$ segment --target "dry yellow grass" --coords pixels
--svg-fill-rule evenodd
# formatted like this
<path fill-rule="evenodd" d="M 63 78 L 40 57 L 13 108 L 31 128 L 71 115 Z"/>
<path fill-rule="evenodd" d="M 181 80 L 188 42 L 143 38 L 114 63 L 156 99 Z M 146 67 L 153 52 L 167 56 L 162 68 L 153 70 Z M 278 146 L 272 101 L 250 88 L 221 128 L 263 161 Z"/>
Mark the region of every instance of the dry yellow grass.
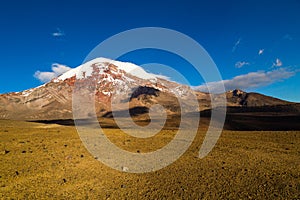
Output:
<path fill-rule="evenodd" d="M 194 142 L 185 154 L 171 165 L 158 171 L 144 174 L 133 174 L 120 172 L 110 168 L 93 158 L 84 147 L 80 140 L 75 128 L 63 126 L 4 120 L 0 120 L 0 199 L 125 199 L 300 199 L 300 131 L 250 132 L 224 131 L 212 152 L 202 160 L 197 157 L 205 131 L 200 130 Z M 148 140 L 137 139 L 125 135 L 118 129 L 106 129 L 105 132 L 112 141 L 122 148 L 134 152 L 147 152 L 163 146 L 171 140 L 176 131 L 172 130 L 165 130 L 156 137 Z"/>

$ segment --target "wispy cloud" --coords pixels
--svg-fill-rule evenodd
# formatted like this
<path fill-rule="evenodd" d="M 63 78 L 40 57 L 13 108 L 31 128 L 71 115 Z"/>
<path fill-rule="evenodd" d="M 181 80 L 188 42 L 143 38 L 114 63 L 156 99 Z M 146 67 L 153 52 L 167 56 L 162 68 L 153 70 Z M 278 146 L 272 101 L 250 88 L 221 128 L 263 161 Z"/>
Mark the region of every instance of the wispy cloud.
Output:
<path fill-rule="evenodd" d="M 260 49 L 258 52 L 258 55 L 262 55 L 264 53 L 264 49 Z"/>
<path fill-rule="evenodd" d="M 288 70 L 288 68 L 281 68 L 274 70 L 265 72 L 263 71 L 253 72 L 246 74 L 237 76 L 231 79 L 219 81 L 217 82 L 209 82 L 209 83 L 194 87 L 194 89 L 198 90 L 198 91 L 218 93 L 222 92 L 223 85 L 225 88 L 225 90 L 242 89 L 257 88 L 269 85 L 289 78 L 295 75 L 298 72 L 294 71 Z"/>
<path fill-rule="evenodd" d="M 56 63 L 53 63 L 51 69 L 53 70 L 50 72 L 46 72 L 36 71 L 34 75 L 34 77 L 41 81 L 42 83 L 48 82 L 54 78 L 57 77 L 62 74 L 73 68 L 71 68 L 65 65 L 60 64 Z"/>
<path fill-rule="evenodd" d="M 235 51 L 240 44 L 241 42 L 241 38 L 239 38 L 235 43 L 232 49 L 232 52 L 236 52 Z"/>
<path fill-rule="evenodd" d="M 250 63 L 248 62 L 243 61 L 239 61 L 235 63 L 235 67 L 237 68 L 241 68 L 246 65 L 250 65 Z"/>
<path fill-rule="evenodd" d="M 284 40 L 291 40 L 289 41 L 293 40 L 293 37 L 289 34 L 285 34 L 283 37 Z"/>
<path fill-rule="evenodd" d="M 272 67 L 280 67 L 284 64 L 282 62 L 278 57 L 275 62 L 276 63 L 273 63 Z"/>
<path fill-rule="evenodd" d="M 57 28 L 58 29 L 54 32 L 52 34 L 53 37 L 60 37 L 65 36 L 65 34 L 61 29 Z"/>
<path fill-rule="evenodd" d="M 166 76 L 161 74 L 156 74 L 148 73 L 152 75 L 153 75 L 158 78 L 166 80 L 171 81 L 171 77 Z"/>

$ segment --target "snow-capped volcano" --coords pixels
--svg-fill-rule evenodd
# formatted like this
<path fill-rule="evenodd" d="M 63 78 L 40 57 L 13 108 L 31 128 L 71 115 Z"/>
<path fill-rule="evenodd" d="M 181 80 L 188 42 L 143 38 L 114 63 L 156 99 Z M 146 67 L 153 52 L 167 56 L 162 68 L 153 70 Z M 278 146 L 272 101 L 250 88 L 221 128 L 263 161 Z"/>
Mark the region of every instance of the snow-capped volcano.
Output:
<path fill-rule="evenodd" d="M 30 89 L 20 92 L 16 92 L 0 95 L 0 119 L 27 119 L 25 120 L 73 119 L 73 114 L 72 105 L 74 94 L 89 98 L 94 98 L 96 115 L 99 116 L 110 116 L 112 99 L 118 99 L 116 108 L 120 108 L 120 112 L 124 108 L 131 109 L 140 114 L 147 112 L 152 105 L 159 104 L 163 106 L 168 114 L 177 114 L 181 112 L 183 108 L 190 112 L 194 112 L 211 109 L 211 99 L 219 99 L 221 95 L 212 95 L 205 93 L 194 91 L 189 87 L 163 78 L 159 75 L 152 74 L 147 72 L 141 67 L 131 63 L 116 61 L 105 58 L 96 58 L 66 72 L 47 83 L 35 88 Z M 246 106 L 267 106 L 288 104 L 288 102 L 258 94 L 234 90 L 226 93 L 228 107 L 229 106 L 241 107 Z M 192 102 L 192 96 L 195 96 L 197 101 L 196 107 Z M 180 106 L 178 99 L 181 99 L 183 103 Z M 90 114 L 86 112 L 86 118 Z"/>

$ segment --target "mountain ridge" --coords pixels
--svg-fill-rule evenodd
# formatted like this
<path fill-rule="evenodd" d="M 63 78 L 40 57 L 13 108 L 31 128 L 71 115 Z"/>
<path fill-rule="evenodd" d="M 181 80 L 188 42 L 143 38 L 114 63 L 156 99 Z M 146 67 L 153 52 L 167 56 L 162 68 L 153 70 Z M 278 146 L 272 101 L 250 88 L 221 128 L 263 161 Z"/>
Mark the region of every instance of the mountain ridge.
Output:
<path fill-rule="evenodd" d="M 129 97 L 124 98 L 118 103 L 117 108 L 123 108 L 126 103 L 129 104 L 129 110 L 138 107 L 144 107 L 148 109 L 153 105 L 160 104 L 164 107 L 169 115 L 178 114 L 180 111 L 180 106 L 176 98 L 182 98 L 185 107 L 189 107 L 191 94 L 192 92 L 196 97 L 199 104 L 197 110 L 190 108 L 192 112 L 198 112 L 211 109 L 211 99 L 218 101 L 222 95 L 226 96 L 228 107 L 237 107 L 242 108 L 261 107 L 283 105 L 294 105 L 298 109 L 298 104 L 263 95 L 258 93 L 248 93 L 238 89 L 225 92 L 225 94 L 211 94 L 192 90 L 189 86 L 184 85 L 162 78 L 161 76 L 148 73 L 135 64 L 111 60 L 104 58 L 96 58 L 68 71 L 65 73 L 38 87 L 18 92 L 13 92 L 0 95 L 0 119 L 37 120 L 73 119 L 72 100 L 72 95 L 74 95 L 74 88 L 83 88 L 90 92 L 94 93 L 95 101 L 95 109 L 97 116 L 101 117 L 107 115 L 112 109 L 110 104 L 113 96 L 120 96 L 128 91 L 132 93 Z M 84 113 L 83 118 L 88 116 L 92 113 Z"/>

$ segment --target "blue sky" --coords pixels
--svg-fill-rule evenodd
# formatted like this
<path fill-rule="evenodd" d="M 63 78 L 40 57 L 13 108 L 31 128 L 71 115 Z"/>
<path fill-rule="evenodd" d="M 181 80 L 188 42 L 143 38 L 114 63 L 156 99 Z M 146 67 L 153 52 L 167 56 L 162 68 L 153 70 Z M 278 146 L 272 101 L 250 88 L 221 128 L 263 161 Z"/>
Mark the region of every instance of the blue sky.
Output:
<path fill-rule="evenodd" d="M 169 28 L 183 33 L 193 38 L 205 48 L 217 65 L 227 88 L 239 87 L 248 91 L 254 91 L 292 101 L 300 102 L 300 93 L 298 87 L 300 83 L 300 2 L 295 0 L 279 1 L 190 1 L 186 0 L 160 1 L 58 1 L 54 0 L 34 1 L 2 1 L 0 7 L 0 25 L 1 29 L 0 46 L 0 52 L 2 76 L 0 80 L 0 93 L 19 91 L 40 85 L 41 81 L 33 76 L 37 71 L 51 72 L 54 62 L 74 68 L 80 65 L 90 51 L 101 42 L 117 33 L 134 28 L 151 26 Z M 149 62 L 156 62 L 165 64 L 173 67 L 189 77 L 189 82 L 195 86 L 203 84 L 203 79 L 192 76 L 193 72 L 189 63 L 167 52 L 152 50 L 142 50 L 122 56 L 120 60 L 143 64 Z M 55 65 L 59 71 L 60 65 Z"/>

